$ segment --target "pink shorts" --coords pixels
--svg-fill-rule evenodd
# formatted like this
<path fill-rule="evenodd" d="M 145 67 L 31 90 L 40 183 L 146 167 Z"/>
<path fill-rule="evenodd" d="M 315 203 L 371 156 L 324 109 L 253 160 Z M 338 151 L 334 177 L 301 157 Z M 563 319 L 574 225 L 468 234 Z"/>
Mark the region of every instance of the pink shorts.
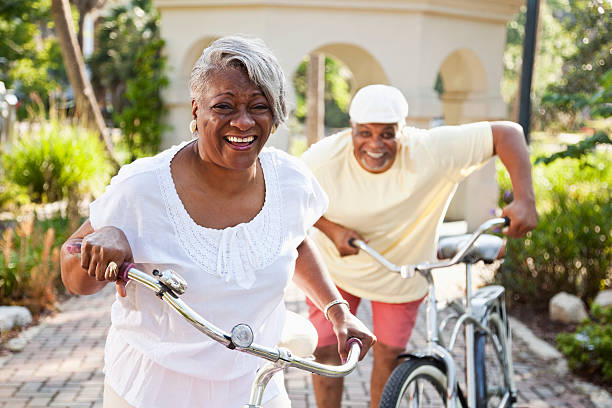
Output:
<path fill-rule="evenodd" d="M 424 298 L 412 302 L 395 304 L 371 301 L 373 326 L 373 331 L 377 338 L 378 342 L 397 348 L 404 348 L 410 338 L 418 313 L 418 309 L 420 304 Z M 325 318 L 322 312 L 311 302 L 309 298 L 306 298 L 309 310 L 309 319 L 315 327 L 318 333 L 318 347 L 322 347 L 332 345 L 338 342 L 331 323 Z M 338 288 L 343 298 L 349 302 L 351 313 L 355 314 L 362 299 Z"/>

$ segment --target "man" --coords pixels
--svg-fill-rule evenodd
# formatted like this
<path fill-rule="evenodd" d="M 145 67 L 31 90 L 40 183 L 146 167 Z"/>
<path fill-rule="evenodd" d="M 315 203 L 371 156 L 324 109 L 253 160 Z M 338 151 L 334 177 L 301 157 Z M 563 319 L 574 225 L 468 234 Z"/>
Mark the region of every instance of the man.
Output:
<path fill-rule="evenodd" d="M 373 329 L 378 341 L 374 346 L 374 364 L 371 376 L 371 407 L 377 407 L 386 381 L 398 362 L 397 355 L 404 351 L 416 319 L 419 304 L 427 293 L 426 281 L 421 275 L 406 279 L 387 271 L 348 243 L 350 238 L 363 239 L 395 264 L 413 264 L 435 259 L 437 231 L 457 184 L 494 155 L 498 156 L 510 174 L 514 192 L 514 201 L 503 209 L 502 216 L 509 216 L 511 223 L 505 234 L 511 237 L 523 236 L 538 224 L 531 175 L 531 167 L 522 127 L 512 122 L 486 122 L 457 126 L 448 126 L 425 130 L 403 127 L 408 111 L 407 101 L 398 89 L 384 85 L 370 85 L 358 91 L 350 106 L 351 129 L 331 136 L 313 145 L 302 157 L 328 195 L 331 202 L 327 211 L 317 222 L 313 237 L 335 282 L 354 314 L 361 298 L 372 300 Z M 319 342 L 315 354 L 319 361 L 332 364 L 340 362 L 333 328 L 320 311 L 309 301 L 310 318 L 319 333 Z M 318 408 L 338 408 L 342 397 L 343 380 L 312 376 Z M 347 307 L 340 302 L 336 307 Z"/>

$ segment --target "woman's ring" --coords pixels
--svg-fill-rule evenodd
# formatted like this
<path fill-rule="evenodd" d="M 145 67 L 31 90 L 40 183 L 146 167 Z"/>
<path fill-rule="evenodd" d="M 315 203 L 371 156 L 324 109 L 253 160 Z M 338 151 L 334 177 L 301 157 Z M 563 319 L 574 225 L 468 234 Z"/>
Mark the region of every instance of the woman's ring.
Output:
<path fill-rule="evenodd" d="M 117 264 L 113 261 L 110 261 L 108 265 L 105 272 L 105 278 L 108 280 L 116 280 L 117 278 L 118 272 L 118 268 Z"/>

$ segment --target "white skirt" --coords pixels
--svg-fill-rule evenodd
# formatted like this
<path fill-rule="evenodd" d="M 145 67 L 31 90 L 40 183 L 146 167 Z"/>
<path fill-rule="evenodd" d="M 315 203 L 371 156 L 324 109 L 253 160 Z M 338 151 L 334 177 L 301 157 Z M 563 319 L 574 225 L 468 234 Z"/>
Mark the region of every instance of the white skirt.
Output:
<path fill-rule="evenodd" d="M 231 380 L 216 381 L 197 378 L 170 370 L 152 361 L 129 344 L 118 341 L 119 336 L 113 336 L 114 340 L 108 339 L 105 351 L 105 385 L 104 408 L 181 408 L 208 407 L 239 408 L 248 403 L 254 373 Z M 290 401 L 284 387 L 284 378 L 282 371 L 275 374 L 268 384 L 263 399 L 263 407 L 290 407 Z"/>

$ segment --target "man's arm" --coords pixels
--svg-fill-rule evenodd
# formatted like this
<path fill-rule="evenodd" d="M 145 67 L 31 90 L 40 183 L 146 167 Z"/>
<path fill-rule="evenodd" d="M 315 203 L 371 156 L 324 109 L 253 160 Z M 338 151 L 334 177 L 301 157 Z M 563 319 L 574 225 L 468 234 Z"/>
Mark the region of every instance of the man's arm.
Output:
<path fill-rule="evenodd" d="M 535 202 L 531 171 L 531 165 L 524 133 L 522 127 L 514 122 L 501 121 L 491 123 L 494 153 L 498 156 L 509 173 L 513 189 L 514 201 L 503 209 L 502 216 L 510 217 L 511 223 L 506 234 L 511 237 L 521 237 L 536 227 L 538 222 L 538 217 Z"/>
<path fill-rule="evenodd" d="M 358 253 L 359 249 L 354 247 L 349 244 L 349 239 L 353 238 L 365 241 L 362 236 L 353 230 L 331 221 L 323 216 L 313 225 L 316 227 L 326 235 L 335 245 L 338 251 L 340 256 L 354 255 Z"/>

